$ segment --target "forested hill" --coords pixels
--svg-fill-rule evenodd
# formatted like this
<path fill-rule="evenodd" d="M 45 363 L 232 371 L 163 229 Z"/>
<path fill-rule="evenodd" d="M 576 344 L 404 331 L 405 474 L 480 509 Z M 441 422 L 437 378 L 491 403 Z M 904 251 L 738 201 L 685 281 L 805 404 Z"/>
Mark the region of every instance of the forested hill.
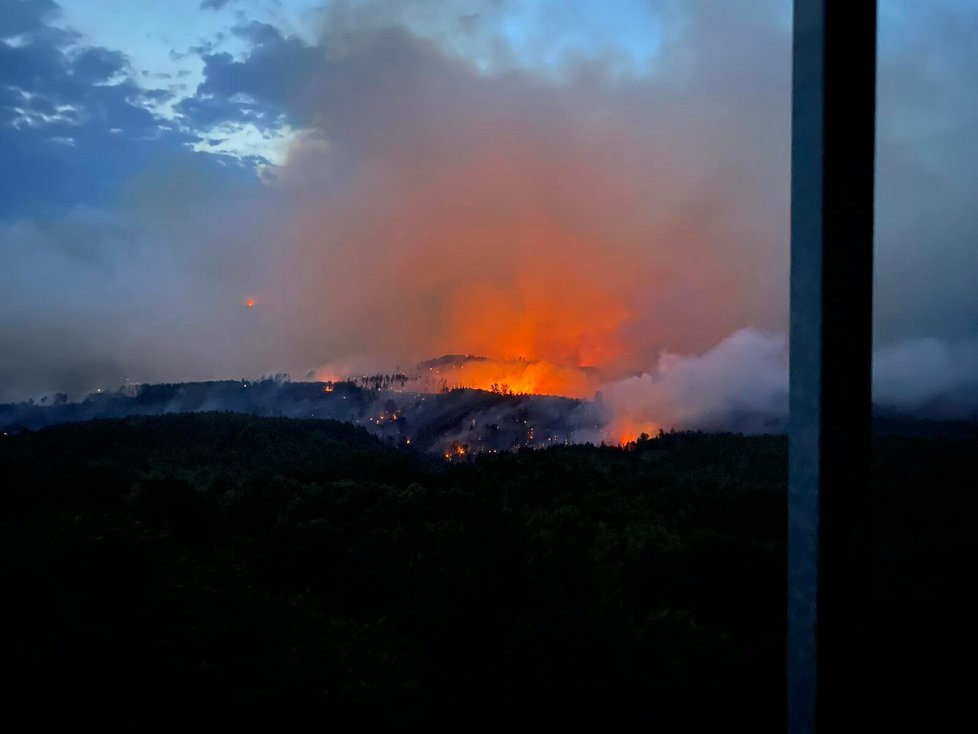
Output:
<path fill-rule="evenodd" d="M 671 730 L 783 730 L 785 439 L 717 434 L 669 434 L 623 448 L 571 446 L 487 456 L 456 466 L 386 444 L 350 424 L 202 413 L 82 423 L 0 437 L 4 511 L 0 516 L 0 569 L 6 594 L 0 670 L 10 683 L 0 694 L 2 719 L 23 727 L 68 722 L 162 722 L 275 723 L 437 725 L 457 727 L 523 722 L 616 726 L 627 720 Z M 876 609 L 874 677 L 882 717 L 904 722 L 926 694 L 952 704 L 972 688 L 974 672 L 942 655 L 950 648 L 966 662 L 973 646 L 976 495 L 972 483 L 977 441 L 969 438 L 879 440 L 876 465 L 874 590 Z"/>
<path fill-rule="evenodd" d="M 524 445 L 539 446 L 595 440 L 606 418 L 598 406 L 588 401 L 544 395 L 516 395 L 469 389 L 448 389 L 434 394 L 402 391 L 386 375 L 353 382 L 296 382 L 274 379 L 143 385 L 90 394 L 78 402 L 70 402 L 64 393 L 22 403 L 0 404 L 0 432 L 12 433 L 65 423 L 112 418 L 217 411 L 268 417 L 337 420 L 361 426 L 390 443 L 408 445 L 438 456 L 461 446 L 467 454 L 492 451 L 507 451 Z"/>

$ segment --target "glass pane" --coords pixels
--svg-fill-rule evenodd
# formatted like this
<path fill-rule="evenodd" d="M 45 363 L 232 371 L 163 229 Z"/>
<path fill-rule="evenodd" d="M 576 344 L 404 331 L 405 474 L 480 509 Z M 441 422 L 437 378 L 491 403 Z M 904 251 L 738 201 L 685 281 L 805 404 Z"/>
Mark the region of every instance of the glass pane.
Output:
<path fill-rule="evenodd" d="M 972 623 L 978 603 L 971 584 L 961 584 L 977 567 L 972 467 L 976 446 L 978 407 L 978 252 L 978 215 L 973 204 L 978 174 L 978 150 L 973 143 L 978 121 L 978 93 L 972 80 L 978 72 L 978 13 L 971 2 L 910 3 L 891 0 L 881 3 L 878 108 L 874 396 L 879 434 L 875 467 L 874 529 L 879 711 L 885 725 L 895 728 L 918 725 L 942 728 L 965 709 L 976 679 L 965 663 L 978 649 Z"/>

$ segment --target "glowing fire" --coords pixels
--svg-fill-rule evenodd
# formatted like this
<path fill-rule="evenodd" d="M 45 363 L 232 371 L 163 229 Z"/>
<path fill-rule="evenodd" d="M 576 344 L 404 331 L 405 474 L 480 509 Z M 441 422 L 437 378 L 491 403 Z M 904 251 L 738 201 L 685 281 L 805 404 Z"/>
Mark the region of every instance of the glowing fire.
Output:
<path fill-rule="evenodd" d="M 451 461 L 454 459 L 463 459 L 469 454 L 469 446 L 456 440 L 452 442 L 452 444 L 444 454 L 444 459 L 447 461 Z"/>
<path fill-rule="evenodd" d="M 245 306 L 250 309 L 251 309 L 255 306 L 256 302 L 254 298 L 247 298 L 245 302 Z"/>
<path fill-rule="evenodd" d="M 654 423 L 650 422 L 633 421 L 626 418 L 618 418 L 608 427 L 607 432 L 614 442 L 621 446 L 625 446 L 638 440 L 644 435 L 648 437 L 654 437 L 660 432 L 660 426 Z"/>
<path fill-rule="evenodd" d="M 442 388 L 462 387 L 478 389 L 505 395 L 532 394 L 590 398 L 600 383 L 600 373 L 593 369 L 556 364 L 549 361 L 517 359 L 511 360 L 479 359 L 429 368 L 420 378 L 432 392 Z"/>

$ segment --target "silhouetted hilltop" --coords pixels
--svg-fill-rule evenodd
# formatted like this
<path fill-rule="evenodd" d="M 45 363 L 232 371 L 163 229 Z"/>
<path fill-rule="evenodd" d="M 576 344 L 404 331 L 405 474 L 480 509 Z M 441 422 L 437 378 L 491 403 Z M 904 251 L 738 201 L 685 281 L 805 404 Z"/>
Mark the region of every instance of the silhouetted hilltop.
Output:
<path fill-rule="evenodd" d="M 605 429 L 610 417 L 601 402 L 540 395 L 517 395 L 463 388 L 430 393 L 401 390 L 400 375 L 379 375 L 348 382 L 292 382 L 284 377 L 249 380 L 128 386 L 118 390 L 93 393 L 76 403 L 62 394 L 36 401 L 0 405 L 0 430 L 10 433 L 64 423 L 129 416 L 218 411 L 260 416 L 343 421 L 361 427 L 390 444 L 408 446 L 455 462 L 477 454 L 582 443 L 600 443 L 611 439 Z M 964 420 L 939 421 L 877 408 L 874 420 L 877 433 L 913 436 L 968 436 L 978 431 L 978 423 Z M 786 417 L 740 409 L 723 414 L 702 428 L 756 433 L 784 433 Z M 479 358 L 449 354 L 440 360 Z"/>
<path fill-rule="evenodd" d="M 39 402 L 0 405 L 0 428 L 8 433 L 63 423 L 129 416 L 218 411 L 269 417 L 337 420 L 361 426 L 390 443 L 408 445 L 439 456 L 464 446 L 465 455 L 487 451 L 505 451 L 524 446 L 544 446 L 599 439 L 603 419 L 595 405 L 586 401 L 550 396 L 526 395 L 503 395 L 472 389 L 458 389 L 437 393 L 422 393 L 362 387 L 353 382 L 292 382 L 281 379 L 265 379 L 133 386 L 110 392 L 92 393 L 78 403 L 55 398 Z"/>

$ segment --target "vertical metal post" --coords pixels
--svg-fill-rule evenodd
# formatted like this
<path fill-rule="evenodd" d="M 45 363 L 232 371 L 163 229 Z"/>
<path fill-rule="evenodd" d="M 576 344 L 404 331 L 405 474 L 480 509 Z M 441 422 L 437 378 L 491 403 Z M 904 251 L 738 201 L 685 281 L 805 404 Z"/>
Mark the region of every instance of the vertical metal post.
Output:
<path fill-rule="evenodd" d="M 791 296 L 788 545 L 788 728 L 791 733 L 864 731 L 867 723 L 865 664 L 868 594 L 868 514 L 871 425 L 872 276 L 876 53 L 876 0 L 794 0 L 791 232 Z"/>

